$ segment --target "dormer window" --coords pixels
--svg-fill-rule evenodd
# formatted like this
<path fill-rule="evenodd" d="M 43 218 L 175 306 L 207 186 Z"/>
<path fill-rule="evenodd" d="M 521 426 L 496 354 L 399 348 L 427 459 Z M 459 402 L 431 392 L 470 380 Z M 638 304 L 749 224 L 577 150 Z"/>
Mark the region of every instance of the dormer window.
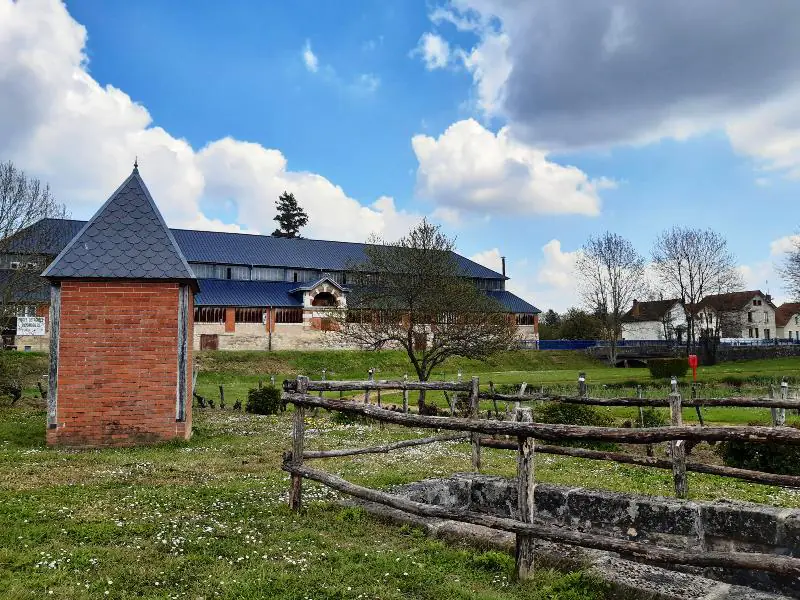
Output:
<path fill-rule="evenodd" d="M 10 264 L 10 268 L 13 270 L 19 270 L 21 267 L 21 263 L 18 261 L 12 261 Z"/>

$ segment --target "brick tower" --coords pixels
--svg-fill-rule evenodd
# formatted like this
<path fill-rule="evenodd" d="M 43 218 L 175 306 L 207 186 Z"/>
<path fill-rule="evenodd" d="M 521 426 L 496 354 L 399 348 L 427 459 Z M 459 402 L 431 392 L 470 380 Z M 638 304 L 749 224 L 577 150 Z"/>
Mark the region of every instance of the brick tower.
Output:
<path fill-rule="evenodd" d="M 193 295 L 197 288 L 197 281 L 148 191 L 135 165 L 131 174 L 42 274 L 51 282 L 51 322 L 47 444 L 94 447 L 130 445 L 189 437 L 191 433 Z"/>

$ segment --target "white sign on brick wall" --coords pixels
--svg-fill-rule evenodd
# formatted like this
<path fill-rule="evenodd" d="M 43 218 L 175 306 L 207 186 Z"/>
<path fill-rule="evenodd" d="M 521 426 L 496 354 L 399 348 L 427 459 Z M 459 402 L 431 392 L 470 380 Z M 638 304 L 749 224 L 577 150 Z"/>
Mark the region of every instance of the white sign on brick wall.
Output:
<path fill-rule="evenodd" d="M 17 331 L 16 335 L 21 336 L 41 336 L 45 335 L 45 317 L 17 317 Z"/>

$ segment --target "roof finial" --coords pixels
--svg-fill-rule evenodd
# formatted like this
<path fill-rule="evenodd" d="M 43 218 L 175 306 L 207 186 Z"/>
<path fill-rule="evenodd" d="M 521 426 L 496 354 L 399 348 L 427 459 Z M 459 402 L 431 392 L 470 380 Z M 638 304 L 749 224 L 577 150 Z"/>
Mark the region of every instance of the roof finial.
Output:
<path fill-rule="evenodd" d="M 134 172 L 137 172 L 138 174 L 138 156 L 139 155 L 135 156 L 134 167 Z"/>

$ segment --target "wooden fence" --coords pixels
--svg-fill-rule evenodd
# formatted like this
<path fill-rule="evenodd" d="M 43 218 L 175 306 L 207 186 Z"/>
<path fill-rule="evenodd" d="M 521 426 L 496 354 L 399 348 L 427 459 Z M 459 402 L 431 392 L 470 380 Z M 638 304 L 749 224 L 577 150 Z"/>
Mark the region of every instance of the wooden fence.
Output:
<path fill-rule="evenodd" d="M 614 552 L 648 561 L 705 567 L 741 568 L 767 571 L 783 575 L 800 576 L 800 559 L 756 552 L 699 552 L 663 547 L 554 527 L 536 520 L 533 492 L 535 487 L 533 458 L 535 451 L 672 469 L 677 496 L 687 495 L 686 470 L 709 473 L 776 485 L 800 487 L 800 478 L 718 466 L 685 463 L 684 441 L 717 441 L 740 440 L 758 443 L 778 443 L 800 445 L 800 430 L 786 427 L 723 426 L 689 427 L 681 425 L 681 395 L 672 391 L 668 400 L 672 418 L 672 426 L 640 429 L 533 423 L 531 408 L 515 407 L 513 421 L 479 419 L 478 403 L 481 398 L 495 400 L 507 397 L 493 393 L 481 393 L 477 376 L 468 382 L 356 381 L 310 381 L 303 376 L 284 383 L 283 401 L 294 405 L 292 449 L 284 455 L 283 469 L 291 474 L 290 507 L 297 512 L 302 506 L 302 478 L 317 481 L 343 493 L 413 514 L 487 526 L 517 534 L 516 568 L 519 578 L 529 577 L 533 568 L 534 538 Z M 306 460 L 374 453 L 385 453 L 398 449 L 451 440 L 469 440 L 472 447 L 472 469 L 477 472 L 480 468 L 482 446 L 511 449 L 517 451 L 518 519 L 501 518 L 481 513 L 447 508 L 415 502 L 392 494 L 356 485 L 332 474 L 306 465 Z M 304 449 L 306 408 L 319 408 L 362 415 L 383 423 L 456 432 L 366 448 L 308 451 Z M 463 392 L 469 395 L 469 415 L 464 418 L 420 415 L 408 412 L 407 394 L 409 390 Z M 625 454 L 537 444 L 535 440 L 555 441 L 572 440 L 610 441 L 631 444 L 649 444 L 668 441 L 671 445 L 671 460 Z M 368 393 L 399 389 L 404 392 L 404 411 L 389 410 L 369 403 Z M 309 392 L 344 392 L 364 390 L 364 402 L 331 398 Z M 800 402 L 774 398 L 771 404 L 757 404 L 773 408 L 800 408 Z M 519 396 L 508 396 L 516 402 L 527 398 Z M 558 397 L 559 402 L 575 399 Z"/>

